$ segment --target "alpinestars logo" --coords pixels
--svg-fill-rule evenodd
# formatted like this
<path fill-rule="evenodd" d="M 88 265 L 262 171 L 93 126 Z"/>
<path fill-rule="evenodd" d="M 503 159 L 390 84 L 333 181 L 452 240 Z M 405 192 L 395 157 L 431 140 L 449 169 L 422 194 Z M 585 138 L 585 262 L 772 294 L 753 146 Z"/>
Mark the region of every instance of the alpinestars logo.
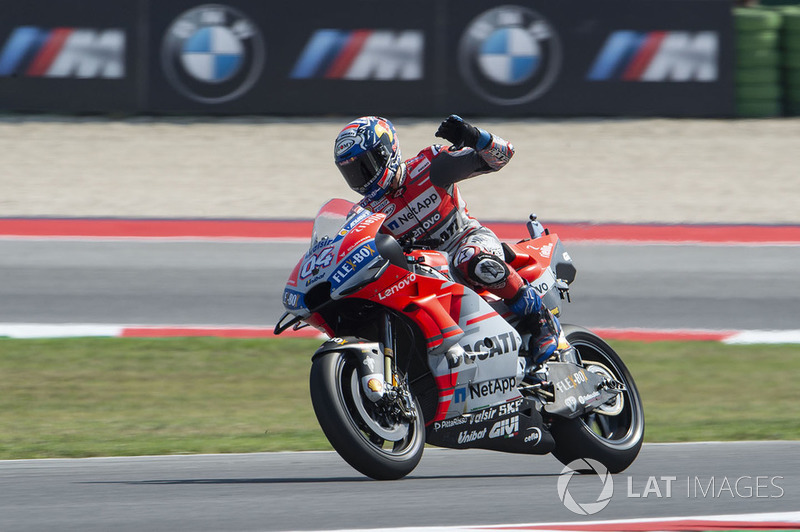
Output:
<path fill-rule="evenodd" d="M 660 31 L 651 32 L 616 31 L 608 37 L 586 76 L 591 81 L 621 80 L 626 81 L 667 82 L 712 82 L 718 79 L 719 36 L 716 32 L 708 31 L 694 33 L 675 31 L 670 32 Z"/>
<path fill-rule="evenodd" d="M 346 31 L 334 29 L 320 29 L 312 35 L 294 66 L 290 75 L 291 79 L 307 79 L 314 78 L 360 80 L 417 80 L 423 78 L 423 65 L 424 37 L 422 31 L 410 30 L 397 32 L 384 30 L 366 30 Z"/>
<path fill-rule="evenodd" d="M 546 19 L 527 7 L 508 5 L 486 11 L 473 20 L 463 34 L 459 48 L 459 66 L 462 75 L 468 83 L 469 87 L 485 99 L 498 105 L 515 105 L 528 102 L 542 96 L 554 83 L 561 67 L 562 55 L 560 41 L 554 29 Z"/>
<path fill-rule="evenodd" d="M 248 91 L 258 80 L 264 66 L 265 50 L 263 39 L 257 25 L 240 11 L 223 5 L 211 4 L 197 7 L 185 12 L 175 19 L 166 32 L 162 47 L 162 66 L 166 76 L 175 89 L 192 100 L 210 104 L 223 103 L 237 98 Z"/>
<path fill-rule="evenodd" d="M 125 77 L 125 54 L 126 36 L 122 29 L 108 29 L 102 30 L 83 28 L 64 28 L 46 29 L 30 26 L 22 26 L 14 29 L 6 41 L 0 54 L 0 77 L 22 76 L 26 77 L 77 78 L 95 78 L 116 79 Z"/>

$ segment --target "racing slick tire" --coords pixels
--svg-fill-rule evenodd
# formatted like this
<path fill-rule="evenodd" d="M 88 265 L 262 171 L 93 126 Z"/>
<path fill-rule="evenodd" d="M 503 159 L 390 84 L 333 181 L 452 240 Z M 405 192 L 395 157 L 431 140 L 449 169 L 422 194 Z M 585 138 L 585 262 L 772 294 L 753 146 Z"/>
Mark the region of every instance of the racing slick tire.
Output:
<path fill-rule="evenodd" d="M 319 423 L 329 442 L 343 459 L 362 474 L 377 480 L 394 480 L 406 476 L 418 465 L 423 452 L 426 438 L 424 422 L 418 401 L 414 399 L 415 418 L 409 420 L 389 405 L 377 405 L 364 396 L 359 380 L 355 358 L 344 352 L 334 351 L 322 354 L 313 360 L 310 377 L 310 391 L 313 407 Z"/>
<path fill-rule="evenodd" d="M 625 389 L 614 401 L 600 406 L 592 412 L 573 419 L 556 419 L 551 426 L 551 432 L 556 442 L 556 447 L 552 454 L 566 466 L 576 459 L 590 458 L 598 461 L 612 473 L 618 473 L 627 468 L 636 458 L 643 442 L 644 430 L 644 412 L 640 396 L 630 372 L 615 351 L 601 338 L 588 330 L 570 325 L 564 325 L 564 332 L 570 344 L 576 348 L 586 370 L 597 372 L 625 384 Z"/>

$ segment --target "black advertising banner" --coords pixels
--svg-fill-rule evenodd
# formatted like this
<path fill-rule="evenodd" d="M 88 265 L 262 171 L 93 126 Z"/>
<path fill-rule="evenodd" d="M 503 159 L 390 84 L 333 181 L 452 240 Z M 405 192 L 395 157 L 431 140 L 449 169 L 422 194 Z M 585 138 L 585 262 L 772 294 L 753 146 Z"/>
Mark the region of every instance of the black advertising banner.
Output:
<path fill-rule="evenodd" d="M 500 4 L 486 0 L 455 0 L 388 2 L 373 0 L 269 3 L 262 0 L 224 0 L 206 3 L 196 0 L 74 0 L 66 3 L 47 0 L 0 0 L 0 111 L 27 111 L 226 115 L 230 114 L 440 116 L 455 112 L 468 115 L 517 116 L 681 116 L 713 117 L 734 115 L 734 44 L 732 0 L 519 0 Z"/>
<path fill-rule="evenodd" d="M 574 0 L 513 2 L 498 6 L 477 0 L 457 2 L 458 8 L 449 11 L 446 55 L 455 59 L 447 63 L 446 92 L 451 105 L 466 112 L 504 116 L 569 116 L 592 115 L 685 116 L 732 116 L 734 111 L 733 36 L 732 2 L 719 0 Z"/>
<path fill-rule="evenodd" d="M 0 110 L 10 111 L 81 112 L 135 111 L 137 107 L 138 90 L 136 50 L 138 46 L 137 25 L 141 7 L 138 1 L 112 2 L 105 0 L 75 0 L 68 2 L 37 0 L 16 1 L 0 0 L 0 44 Z"/>
<path fill-rule="evenodd" d="M 223 4 L 200 4 L 196 2 L 179 0 L 151 5 L 149 87 L 149 109 L 158 112 L 312 114 L 365 114 L 369 113 L 412 114 L 420 103 L 420 112 L 432 112 L 434 88 L 433 66 L 429 52 L 435 23 L 431 17 L 411 17 L 410 12 L 428 9 L 427 1 L 396 3 L 364 1 L 309 5 L 301 2 L 285 3 L 277 10 L 267 2 L 249 1 L 230 1 Z"/>

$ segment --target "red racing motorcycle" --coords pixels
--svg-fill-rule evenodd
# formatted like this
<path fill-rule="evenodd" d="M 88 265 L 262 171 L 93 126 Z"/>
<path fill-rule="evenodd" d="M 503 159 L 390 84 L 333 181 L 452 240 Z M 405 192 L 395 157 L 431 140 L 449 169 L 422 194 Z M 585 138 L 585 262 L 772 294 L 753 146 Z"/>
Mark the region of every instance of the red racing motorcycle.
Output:
<path fill-rule="evenodd" d="M 525 356 L 530 336 L 503 302 L 488 292 L 478 293 L 460 282 L 451 269 L 448 255 L 414 240 L 401 242 L 379 230 L 387 215 L 366 210 L 346 200 L 334 199 L 323 205 L 316 218 L 310 247 L 291 273 L 282 296 L 286 312 L 275 327 L 275 333 L 311 325 L 330 336 L 313 355 L 310 376 L 311 399 L 319 424 L 335 450 L 354 468 L 373 479 L 398 479 L 412 472 L 421 458 L 425 443 L 448 448 L 478 448 L 508 452 L 553 455 L 565 465 L 581 457 L 597 460 L 612 473 L 622 471 L 634 461 L 643 442 L 644 410 L 632 376 L 617 353 L 602 339 L 586 329 L 564 324 L 564 336 L 575 349 L 562 351 L 542 364 L 530 367 Z M 506 262 L 532 285 L 556 316 L 577 272 L 561 241 L 532 217 L 527 225 L 530 237 L 515 244 L 503 244 Z"/>

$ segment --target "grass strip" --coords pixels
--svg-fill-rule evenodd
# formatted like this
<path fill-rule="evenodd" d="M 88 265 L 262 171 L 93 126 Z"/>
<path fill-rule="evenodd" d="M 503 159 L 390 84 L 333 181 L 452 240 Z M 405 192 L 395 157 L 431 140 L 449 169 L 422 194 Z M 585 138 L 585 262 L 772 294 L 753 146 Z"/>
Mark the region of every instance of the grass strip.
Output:
<path fill-rule="evenodd" d="M 148 339 L 83 338 L 79 339 L 28 340 L 0 339 L 0 459 L 330 449 L 314 417 L 308 393 L 310 358 L 320 341 L 312 339 L 260 339 L 186 338 Z M 797 390 L 800 379 L 800 346 L 730 346 L 707 342 L 671 342 L 657 343 L 613 342 L 633 373 L 644 400 L 647 424 L 647 442 L 717 440 L 800 439 L 800 409 Z"/>

